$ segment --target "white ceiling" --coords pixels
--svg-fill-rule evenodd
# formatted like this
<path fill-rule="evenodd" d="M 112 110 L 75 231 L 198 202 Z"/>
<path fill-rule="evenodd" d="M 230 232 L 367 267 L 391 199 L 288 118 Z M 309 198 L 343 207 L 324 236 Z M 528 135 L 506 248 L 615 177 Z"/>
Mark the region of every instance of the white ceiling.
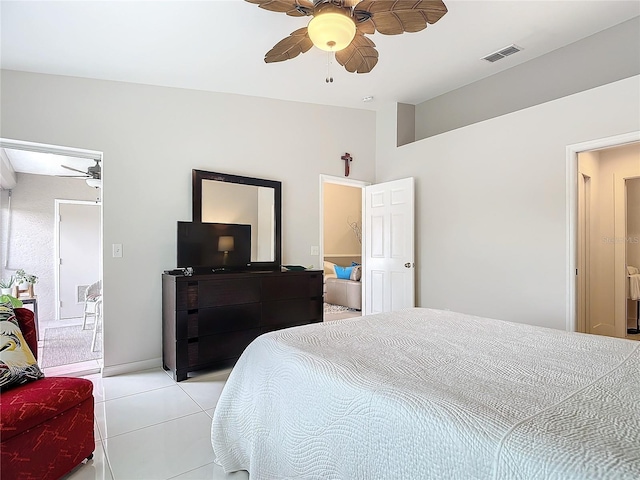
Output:
<path fill-rule="evenodd" d="M 14 171 L 20 173 L 45 175 L 56 176 L 77 176 L 83 180 L 87 177 L 62 167 L 64 165 L 86 172 L 89 167 L 95 165 L 95 161 L 91 159 L 65 156 L 47 153 L 5 148 L 4 152 L 9 160 Z"/>
<path fill-rule="evenodd" d="M 380 53 L 379 63 L 370 74 L 350 74 L 336 63 L 333 70 L 334 83 L 325 84 L 327 55 L 316 48 L 290 61 L 265 65 L 263 56 L 274 44 L 308 22 L 308 18 L 296 18 L 265 10 L 241 0 L 179 1 L 1 1 L 1 67 L 8 69 L 232 93 L 348 107 L 375 109 L 389 101 L 416 104 L 514 66 L 639 15 L 639 1 L 544 0 L 534 1 L 471 1 L 445 0 L 449 12 L 437 23 L 420 32 L 395 36 L 371 35 Z M 512 43 L 524 48 L 522 52 L 493 64 L 478 59 Z M 364 96 L 374 96 L 373 102 L 362 103 Z"/>

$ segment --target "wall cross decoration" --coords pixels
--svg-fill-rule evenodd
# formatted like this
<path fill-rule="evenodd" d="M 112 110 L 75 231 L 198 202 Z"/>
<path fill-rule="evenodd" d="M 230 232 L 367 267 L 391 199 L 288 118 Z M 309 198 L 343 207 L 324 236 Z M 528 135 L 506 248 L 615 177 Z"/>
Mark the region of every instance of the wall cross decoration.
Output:
<path fill-rule="evenodd" d="M 349 163 L 353 160 L 350 154 L 349 153 L 345 153 L 341 158 L 344 162 L 345 160 L 345 177 L 348 177 L 350 172 L 350 168 Z"/>

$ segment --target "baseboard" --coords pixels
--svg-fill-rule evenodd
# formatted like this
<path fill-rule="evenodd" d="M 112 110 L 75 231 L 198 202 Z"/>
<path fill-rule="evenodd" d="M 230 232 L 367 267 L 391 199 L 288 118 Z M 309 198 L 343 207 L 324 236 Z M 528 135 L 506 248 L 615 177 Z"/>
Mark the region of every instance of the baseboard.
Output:
<path fill-rule="evenodd" d="M 102 376 L 107 377 L 146 370 L 156 368 L 162 368 L 162 359 L 160 356 L 159 358 L 142 361 L 109 366 L 103 366 L 102 371 Z"/>

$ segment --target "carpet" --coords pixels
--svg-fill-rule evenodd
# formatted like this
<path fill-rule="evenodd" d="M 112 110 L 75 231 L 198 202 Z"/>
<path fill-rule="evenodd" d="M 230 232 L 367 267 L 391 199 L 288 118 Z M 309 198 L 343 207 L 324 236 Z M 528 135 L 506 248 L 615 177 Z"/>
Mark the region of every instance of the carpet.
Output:
<path fill-rule="evenodd" d="M 96 345 L 96 352 L 91 352 L 91 344 L 93 332 L 93 328 L 88 328 L 83 331 L 81 325 L 50 328 L 45 329 L 43 344 L 42 358 L 38 362 L 41 368 L 45 368 L 99 359 L 102 357 L 102 334 L 100 328 L 97 334 Z"/>
<path fill-rule="evenodd" d="M 337 305 L 326 303 L 324 303 L 324 313 L 327 314 L 339 313 L 351 311 L 349 312 L 356 312 L 357 310 L 349 308 L 345 306 Z"/>

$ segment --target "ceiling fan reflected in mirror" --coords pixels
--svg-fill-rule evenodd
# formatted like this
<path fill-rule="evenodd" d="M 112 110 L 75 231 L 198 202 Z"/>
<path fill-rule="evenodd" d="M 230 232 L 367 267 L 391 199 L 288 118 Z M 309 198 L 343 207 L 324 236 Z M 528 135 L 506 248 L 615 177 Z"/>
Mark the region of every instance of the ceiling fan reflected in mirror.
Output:
<path fill-rule="evenodd" d="M 314 45 L 320 49 L 335 53 L 336 61 L 351 73 L 369 73 L 378 62 L 378 54 L 374 42 L 364 35 L 377 32 L 387 35 L 395 35 L 407 32 L 417 32 L 436 22 L 447 13 L 447 8 L 441 0 L 278 0 L 245 0 L 264 9 L 276 12 L 281 12 L 293 17 L 312 16 L 308 26 L 298 29 L 276 44 L 265 56 L 265 63 L 278 62 L 294 58 L 310 49 Z"/>
<path fill-rule="evenodd" d="M 65 177 L 72 178 L 85 178 L 88 185 L 92 187 L 99 188 L 101 187 L 101 171 L 100 160 L 95 159 L 96 164 L 92 166 L 88 167 L 86 172 L 75 168 L 64 165 L 61 165 L 61 167 L 81 174 L 82 175 L 65 175 Z"/>

